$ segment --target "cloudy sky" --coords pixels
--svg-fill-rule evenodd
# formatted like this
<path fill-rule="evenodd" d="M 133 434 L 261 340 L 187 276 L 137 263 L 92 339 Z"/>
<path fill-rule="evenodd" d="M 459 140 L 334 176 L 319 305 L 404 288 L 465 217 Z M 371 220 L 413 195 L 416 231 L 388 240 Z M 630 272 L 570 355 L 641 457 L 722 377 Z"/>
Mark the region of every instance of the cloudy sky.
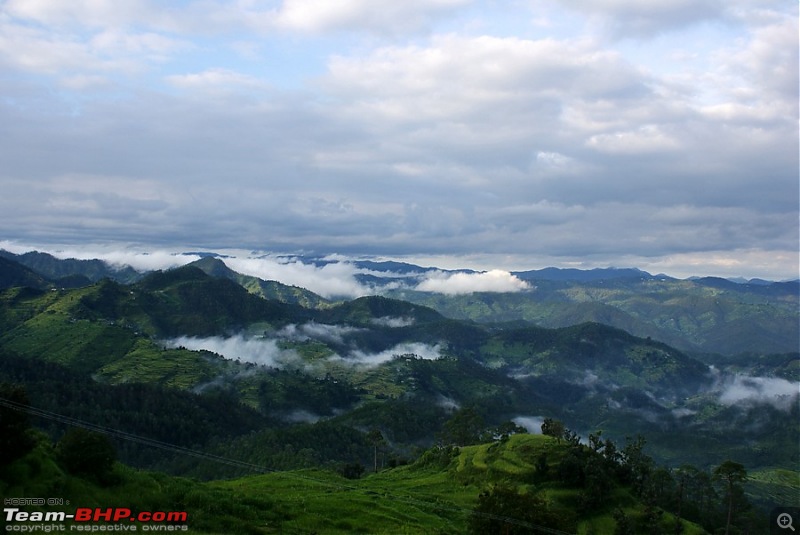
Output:
<path fill-rule="evenodd" d="M 284 0 L 181 0 L 0 0 L 0 239 L 30 245 L 109 245 L 197 249 L 241 248 L 417 259 L 445 267 L 528 269 L 549 265 L 582 267 L 637 266 L 655 273 L 796 278 L 798 273 L 798 5 L 795 0 Z"/>

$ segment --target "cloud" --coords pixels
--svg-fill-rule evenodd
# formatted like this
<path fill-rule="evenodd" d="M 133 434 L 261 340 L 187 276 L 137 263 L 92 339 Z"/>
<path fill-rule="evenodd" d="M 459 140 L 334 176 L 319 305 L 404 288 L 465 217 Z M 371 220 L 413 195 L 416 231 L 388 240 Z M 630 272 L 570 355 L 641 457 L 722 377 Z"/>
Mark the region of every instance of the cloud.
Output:
<path fill-rule="evenodd" d="M 391 328 L 399 328 L 411 326 L 415 323 L 415 319 L 412 317 L 395 317 L 385 316 L 387 317 L 373 318 L 371 321 L 372 324 Z"/>
<path fill-rule="evenodd" d="M 340 344 L 344 343 L 344 337 L 356 332 L 363 331 L 362 329 L 345 325 L 332 325 L 313 322 L 299 325 L 292 324 L 284 327 L 275 334 L 279 337 L 302 341 L 310 339 L 316 340 L 328 343 Z"/>
<path fill-rule="evenodd" d="M 462 273 L 430 272 L 425 275 L 425 279 L 416 286 L 416 290 L 454 295 L 459 294 L 467 294 L 477 292 L 517 292 L 530 289 L 530 285 L 508 272 L 501 270 L 492 270 L 487 272 L 477 273 Z"/>
<path fill-rule="evenodd" d="M 722 17 L 726 3 L 719 0 L 674 0 L 670 2 L 649 2 L 638 0 L 570 0 L 561 2 L 565 7 L 594 15 L 599 23 L 608 30 L 620 36 L 634 36 L 640 38 L 651 38 L 660 33 L 684 28 L 688 25 L 692 25 Z"/>
<path fill-rule="evenodd" d="M 140 272 L 171 269 L 182 266 L 200 259 L 199 255 L 178 253 L 164 250 L 157 250 L 145 251 L 133 248 L 122 248 L 117 244 L 103 246 L 97 245 L 80 247 L 70 246 L 53 246 L 41 248 L 6 240 L 0 242 L 0 247 L 15 254 L 22 254 L 33 251 L 45 252 L 59 259 L 71 259 L 88 260 L 99 259 L 116 268 L 131 267 Z"/>
<path fill-rule="evenodd" d="M 401 343 L 389 349 L 376 353 L 368 353 L 361 350 L 354 350 L 345 356 L 332 358 L 334 360 L 349 365 L 368 367 L 375 367 L 390 361 L 399 356 L 406 355 L 412 355 L 425 360 L 436 360 L 442 357 L 440 345 L 432 345 L 421 343 Z"/>
<path fill-rule="evenodd" d="M 322 416 L 316 414 L 302 409 L 296 409 L 282 415 L 284 420 L 289 422 L 296 423 L 315 423 L 321 419 L 322 419 Z"/>
<path fill-rule="evenodd" d="M 345 262 L 330 263 L 320 266 L 305 263 L 298 259 L 279 256 L 262 256 L 258 257 L 242 258 L 236 257 L 223 259 L 227 266 L 240 273 L 257 277 L 266 280 L 277 280 L 285 284 L 299 286 L 310 290 L 326 298 L 341 297 L 357 297 L 370 294 L 370 290 L 355 279 L 357 270 L 352 264 Z"/>
<path fill-rule="evenodd" d="M 512 419 L 513 422 L 518 425 L 525 428 L 529 433 L 534 434 L 542 434 L 541 426 L 544 421 L 545 417 L 539 416 L 517 416 Z"/>
<path fill-rule="evenodd" d="M 280 349 L 276 340 L 257 338 L 248 338 L 240 335 L 229 337 L 209 337 L 205 338 L 185 337 L 178 337 L 167 342 L 170 347 L 184 347 L 191 350 L 204 350 L 214 352 L 228 359 L 270 367 L 281 367 L 298 362 L 300 358 L 295 351 Z"/>
<path fill-rule="evenodd" d="M 646 2 L 623 0 L 498 4 L 455 0 L 395 2 L 294 0 L 279 2 L 186 1 L 163 6 L 149 0 L 94 1 L 10 0 L 0 5 L 0 124 L 3 131 L 0 211 L 4 238 L 39 244 L 136 243 L 157 247 L 332 252 L 348 254 L 516 258 L 551 264 L 619 265 L 621 258 L 668 266 L 676 257 L 716 266 L 746 260 L 737 275 L 785 278 L 798 271 L 797 4 L 768 0 Z M 319 283 L 320 293 L 356 295 L 365 289 L 343 272 L 337 289 Z M 296 265 L 295 279 L 305 281 L 315 273 Z"/>
<path fill-rule="evenodd" d="M 255 77 L 226 69 L 218 68 L 213 68 L 197 73 L 179 74 L 171 75 L 166 77 L 167 82 L 174 86 L 183 89 L 206 91 L 215 91 L 226 90 L 235 88 L 240 89 L 252 89 L 256 90 L 268 87 L 264 82 Z"/>
<path fill-rule="evenodd" d="M 781 410 L 787 411 L 798 404 L 800 396 L 800 383 L 772 377 L 759 377 L 736 375 L 731 378 L 726 378 L 722 384 L 717 386 L 719 393 L 719 401 L 724 405 L 770 404 Z"/>
<path fill-rule="evenodd" d="M 391 35 L 417 31 L 427 28 L 433 20 L 469 3 L 471 0 L 410 0 L 402 2 L 367 0 L 346 0 L 335 2 L 323 0 L 284 0 L 275 17 L 275 23 L 278 27 L 312 33 L 335 30 L 359 30 Z"/>
<path fill-rule="evenodd" d="M 437 405 L 448 410 L 457 410 L 462 406 L 455 399 L 439 394 L 438 398 L 436 401 Z"/>

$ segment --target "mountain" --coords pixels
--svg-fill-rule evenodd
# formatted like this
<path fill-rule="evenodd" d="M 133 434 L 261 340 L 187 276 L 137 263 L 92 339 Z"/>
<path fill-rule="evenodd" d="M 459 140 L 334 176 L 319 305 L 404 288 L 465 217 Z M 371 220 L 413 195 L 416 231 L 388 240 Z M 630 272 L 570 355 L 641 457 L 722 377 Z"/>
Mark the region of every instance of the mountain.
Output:
<path fill-rule="evenodd" d="M 51 286 L 52 283 L 36 272 L 17 262 L 6 257 L 0 256 L 0 288 L 25 287 L 43 289 Z"/>
<path fill-rule="evenodd" d="M 680 280 L 661 275 L 653 275 L 635 268 L 614 268 L 586 270 L 549 268 L 514 272 L 515 276 L 532 284 L 531 291 L 515 293 L 481 292 L 453 295 L 416 291 L 416 287 L 434 272 L 439 276 L 478 273 L 470 270 L 445 270 L 392 261 L 352 260 L 351 264 L 358 269 L 353 278 L 376 294 L 429 307 L 449 318 L 487 323 L 521 322 L 546 328 L 560 328 L 587 322 L 605 323 L 643 337 L 651 337 L 688 352 L 733 355 L 739 353 L 780 353 L 796 350 L 800 343 L 800 282 L 736 281 L 713 277 Z M 44 253 L 13 254 L 3 251 L 3 256 L 25 264 L 58 287 L 69 288 L 84 286 L 105 277 L 124 283 L 138 280 L 145 275 L 129 268 L 116 269 L 98 260 L 60 260 Z M 213 277 L 234 281 L 256 296 L 319 310 L 331 307 L 332 302 L 306 289 L 237 273 L 226 266 L 221 255 L 209 252 L 191 253 L 202 258 L 192 264 Z M 314 266 L 323 267 L 339 261 L 322 257 L 292 257 Z"/>
<path fill-rule="evenodd" d="M 132 285 L 123 285 L 107 279 L 84 288 L 44 292 L 17 288 L 0 293 L 0 348 L 27 358 L 43 359 L 110 384 L 143 383 L 196 392 L 228 392 L 245 405 L 281 421 L 317 421 L 334 417 L 345 426 L 369 426 L 379 421 L 400 451 L 418 444 L 429 444 L 453 407 L 479 406 L 489 421 L 550 416 L 564 419 L 574 429 L 585 434 L 599 427 L 620 438 L 637 429 L 663 435 L 664 431 L 694 427 L 691 436 L 703 441 L 731 431 L 721 418 L 739 421 L 738 408 L 719 401 L 722 392 L 709 367 L 676 348 L 602 324 L 588 323 L 554 329 L 518 324 L 484 324 L 447 318 L 430 308 L 384 297 L 364 297 L 317 310 L 255 296 L 230 279 L 211 277 L 194 265 L 151 274 Z M 686 451 L 666 436 L 656 449 L 666 458 L 709 462 L 702 449 Z M 738 431 L 742 437 L 724 448 L 755 460 L 753 454 L 741 453 L 755 441 L 772 441 L 775 437 L 758 435 L 758 429 Z M 772 445 L 768 459 L 779 466 L 791 461 L 791 432 Z M 780 410 L 758 416 L 771 428 L 793 416 Z M 777 365 L 789 371 L 797 357 L 788 356 Z M 769 360 L 763 360 L 757 372 L 770 373 Z"/>
<path fill-rule="evenodd" d="M 541 493 L 548 505 L 580 524 L 567 528 L 605 532 L 624 519 L 612 504 L 644 530 L 659 518 L 674 525 L 677 467 L 692 463 L 697 482 L 710 481 L 710 470 L 728 458 L 743 464 L 754 479 L 745 489 L 753 503 L 766 510 L 793 496 L 797 474 L 800 407 L 796 384 L 798 353 L 698 358 L 671 345 L 593 321 L 551 329 L 522 321 L 485 323 L 448 317 L 431 307 L 384 296 L 369 296 L 312 308 L 257 296 L 243 287 L 225 265 L 211 256 L 194 265 L 150 273 L 131 285 L 105 279 L 77 289 L 13 287 L 0 292 L 0 390 L 10 383 L 23 386 L 32 405 L 45 415 L 38 441 L 60 440 L 68 422 L 87 421 L 112 434 L 120 458 L 130 465 L 214 482 L 190 488 L 159 473 L 151 489 L 177 488 L 165 503 L 195 511 L 198 531 L 225 531 L 203 514 L 208 492 L 240 504 L 234 524 L 251 533 L 247 519 L 273 530 L 298 528 L 349 532 L 374 526 L 383 496 L 404 497 L 385 509 L 429 533 L 431 526 L 462 533 L 476 505 L 504 484 L 529 497 Z M 72 480 L 48 455 L 59 450 L 44 442 L 11 472 L 0 465 L 0 491 L 24 496 L 11 473 L 49 474 L 59 470 L 73 500 L 88 484 Z M 625 298 L 627 286 L 644 284 L 624 279 L 611 283 L 591 285 L 551 281 L 550 292 Z M 546 418 L 558 419 L 574 434 L 562 439 L 517 435 L 522 427 L 537 432 Z M 474 305 L 500 311 L 511 294 L 473 294 Z M 704 291 L 723 304 L 728 291 L 682 280 L 687 292 Z M 717 529 L 722 507 L 696 513 L 710 531 Z M 649 475 L 634 479 L 622 459 L 639 459 Z M 348 519 L 335 526 L 315 513 L 332 507 Z M 316 491 L 296 486 L 307 476 L 334 483 Z M 395 467 L 355 482 L 348 479 L 380 464 Z M 124 487 L 130 472 L 125 468 L 107 493 Z M 646 438 L 648 461 L 636 447 L 636 434 Z M 640 501 L 657 488 L 663 489 L 663 501 Z M 242 478 L 252 468 L 277 474 Z M 621 310 L 596 302 L 596 313 Z M 433 513 L 419 503 L 445 504 Z M 701 526 L 685 524 L 686 532 L 702 533 Z M 607 496 L 606 508 L 591 496 Z M 658 287 L 676 281 L 649 280 Z M 455 505 L 461 511 L 450 516 L 446 508 Z M 50 490 L 44 477 L 36 489 Z M 125 440 L 131 433 L 149 440 Z M 766 297 L 751 292 L 754 303 Z M 675 306 L 665 294 L 664 306 Z"/>
<path fill-rule="evenodd" d="M 729 355 L 742 352 L 775 353 L 794 351 L 800 346 L 800 288 L 795 282 L 773 283 L 767 286 L 737 284 L 721 279 L 681 280 L 641 277 L 623 278 L 605 278 L 587 282 L 536 280 L 534 291 L 514 293 L 496 293 L 480 292 L 458 295 L 447 295 L 407 290 L 390 290 L 385 294 L 433 308 L 447 317 L 488 323 L 495 322 L 524 321 L 543 327 L 559 328 L 586 322 L 598 322 L 620 328 L 639 336 L 657 339 L 686 351 L 724 354 Z"/>
<path fill-rule="evenodd" d="M 511 273 L 523 280 L 530 281 L 559 281 L 586 282 L 611 281 L 621 279 L 636 280 L 671 279 L 662 275 L 658 276 L 654 276 L 647 272 L 634 268 L 600 268 L 585 270 L 570 268 L 553 268 L 551 267 L 538 270 L 520 271 L 513 272 Z"/>
<path fill-rule="evenodd" d="M 228 268 L 224 261 L 216 257 L 207 256 L 187 265 L 200 269 L 212 277 L 229 279 L 237 283 L 253 294 L 266 299 L 277 300 L 286 303 L 299 305 L 309 308 L 323 308 L 330 305 L 329 301 L 318 295 L 304 288 L 286 285 L 276 281 L 266 281 L 256 277 L 241 274 Z"/>
<path fill-rule="evenodd" d="M 115 268 L 103 261 L 95 259 L 89 260 L 81 260 L 72 258 L 66 259 L 59 259 L 49 254 L 36 251 L 28 252 L 18 255 L 0 249 L 0 256 L 16 261 L 45 277 L 51 280 L 56 280 L 68 277 L 81 276 L 91 282 L 96 282 L 104 278 L 110 278 L 119 282 L 128 283 L 138 280 L 143 275 L 129 266 Z"/>

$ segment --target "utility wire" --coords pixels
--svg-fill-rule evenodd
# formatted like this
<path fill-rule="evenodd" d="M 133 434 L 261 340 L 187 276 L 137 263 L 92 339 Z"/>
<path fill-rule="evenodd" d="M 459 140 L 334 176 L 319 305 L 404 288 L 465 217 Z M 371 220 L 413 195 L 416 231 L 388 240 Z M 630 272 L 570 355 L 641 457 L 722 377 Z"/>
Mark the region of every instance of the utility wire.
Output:
<path fill-rule="evenodd" d="M 470 514 L 519 526 L 550 535 L 572 535 L 570 533 L 534 524 L 510 517 L 475 511 L 454 505 L 447 505 L 386 492 L 382 494 L 354 486 L 331 482 L 296 473 L 271 468 L 192 449 L 136 435 L 120 430 L 88 422 L 0 397 L 0 406 L 26 413 L 30 415 L 97 432 L 109 436 L 183 455 L 191 456 L 200 459 L 259 473 L 271 473 L 283 477 L 335 488 L 338 490 L 356 492 L 382 498 L 388 498 L 423 508 L 430 508 L 453 513 Z"/>

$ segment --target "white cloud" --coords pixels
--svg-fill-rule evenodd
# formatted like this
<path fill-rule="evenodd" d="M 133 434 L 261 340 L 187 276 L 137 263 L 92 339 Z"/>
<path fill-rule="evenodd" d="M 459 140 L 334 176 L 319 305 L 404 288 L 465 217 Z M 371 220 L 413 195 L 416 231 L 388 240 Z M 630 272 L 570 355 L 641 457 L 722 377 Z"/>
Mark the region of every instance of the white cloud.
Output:
<path fill-rule="evenodd" d="M 15 17 L 32 20 L 45 25 L 60 26 L 79 24 L 94 27 L 121 26 L 152 17 L 154 13 L 150 9 L 147 1 L 137 0 L 73 0 L 65 3 L 59 0 L 8 0 L 3 7 L 6 12 Z"/>
<path fill-rule="evenodd" d="M 299 325 L 292 324 L 284 327 L 275 334 L 279 337 L 295 340 L 305 340 L 312 339 L 330 343 L 342 344 L 345 336 L 363 330 L 355 327 L 344 325 L 332 325 L 313 322 Z"/>
<path fill-rule="evenodd" d="M 196 73 L 170 75 L 166 78 L 169 83 L 175 86 L 183 89 L 202 90 L 215 90 L 232 88 L 245 89 L 256 89 L 269 87 L 264 82 L 254 77 L 226 69 L 216 68 L 212 68 L 202 72 Z"/>
<path fill-rule="evenodd" d="M 140 32 L 119 28 L 106 28 L 96 32 L 76 27 L 73 32 L 68 28 L 42 28 L 35 25 L 20 24 L 9 17 L 3 17 L 0 10 L 0 62 L 24 70 L 43 74 L 62 75 L 68 80 L 80 76 L 95 76 L 102 74 L 140 75 L 152 65 L 166 62 L 179 53 L 191 49 L 193 45 L 187 41 L 155 32 Z"/>
<path fill-rule="evenodd" d="M 529 284 L 506 271 L 500 270 L 492 270 L 487 272 L 475 273 L 462 273 L 430 272 L 425 275 L 425 279 L 417 285 L 416 290 L 454 295 L 455 294 L 467 294 L 477 292 L 518 292 L 530 289 Z"/>
<path fill-rule="evenodd" d="M 191 255 L 181 254 L 165 250 L 157 250 L 145 251 L 134 248 L 125 249 L 116 244 L 103 246 L 99 245 L 78 247 L 72 246 L 60 246 L 38 247 L 11 241 L 0 241 L 0 248 L 4 249 L 15 254 L 22 254 L 32 251 L 44 252 L 60 259 L 69 259 L 88 260 L 99 259 L 114 267 L 119 268 L 129 266 L 138 271 L 166 270 L 182 266 L 200 259 L 198 255 Z"/>
<path fill-rule="evenodd" d="M 276 340 L 256 338 L 248 338 L 238 335 L 226 338 L 222 337 L 197 338 L 193 337 L 178 337 L 167 342 L 170 347 L 184 347 L 191 350 L 207 350 L 218 354 L 228 359 L 272 367 L 281 367 L 300 361 L 300 358 L 294 350 L 286 350 L 279 348 Z"/>
<path fill-rule="evenodd" d="M 0 124 L 3 132 L 0 213 L 6 238 L 42 243 L 126 242 L 392 255 L 515 255 L 529 262 L 615 264 L 628 257 L 666 266 L 676 257 L 719 265 L 755 259 L 738 274 L 780 277 L 797 270 L 797 140 L 798 32 L 796 3 L 777 0 L 680 0 L 664 3 L 623 0 L 496 4 L 455 0 L 394 2 L 363 0 L 187 1 L 166 5 L 148 0 L 10 0 L 0 3 Z M 328 295 L 356 296 L 367 291 L 342 264 L 334 274 L 299 265 L 254 269 Z"/>
<path fill-rule="evenodd" d="M 344 262 L 339 262 L 318 266 L 283 257 L 265 256 L 255 258 L 226 258 L 222 260 L 234 271 L 268 280 L 276 280 L 285 284 L 299 286 L 310 290 L 324 297 L 357 297 L 370 294 L 369 289 L 358 283 L 354 276 L 357 272 L 356 268 L 351 264 Z"/>
<path fill-rule="evenodd" d="M 442 357 L 440 345 L 432 345 L 421 343 L 401 343 L 389 349 L 376 353 L 368 353 L 361 350 L 355 350 L 343 357 L 336 357 L 331 359 L 350 365 L 369 367 L 374 367 L 390 361 L 399 356 L 412 354 L 419 358 L 426 360 L 436 360 Z"/>
<path fill-rule="evenodd" d="M 541 426 L 545 418 L 541 416 L 517 416 L 511 420 L 516 424 L 526 429 L 529 433 L 534 434 L 542 434 Z"/>
<path fill-rule="evenodd" d="M 618 132 L 597 135 L 590 137 L 587 143 L 591 147 L 604 152 L 628 154 L 644 154 L 656 152 L 673 152 L 682 147 L 678 140 L 663 131 L 661 127 L 654 125 L 647 125 L 638 128 L 634 131 Z"/>
<path fill-rule="evenodd" d="M 620 36 L 634 36 L 640 38 L 651 38 L 655 35 L 665 31 L 681 29 L 694 24 L 721 17 L 726 3 L 721 0 L 674 0 L 666 2 L 635 0 L 560 0 L 565 7 L 596 16 L 598 22 L 607 29 Z"/>
<path fill-rule="evenodd" d="M 732 378 L 726 378 L 720 388 L 719 401 L 725 405 L 769 404 L 786 411 L 797 405 L 800 394 L 800 383 L 772 377 L 757 377 L 737 375 Z"/>
<path fill-rule="evenodd" d="M 335 2 L 324 0 L 284 0 L 275 17 L 275 24 L 280 27 L 307 32 L 318 32 L 334 30 L 364 30 L 372 32 L 396 34 L 416 31 L 425 28 L 434 19 L 468 3 L 472 0 L 408 0 L 401 2 L 390 0 L 339 0 Z"/>
<path fill-rule="evenodd" d="M 413 325 L 415 321 L 413 317 L 395 317 L 385 316 L 387 317 L 373 318 L 370 323 L 380 326 L 383 326 L 392 328 L 396 328 L 407 327 Z"/>

